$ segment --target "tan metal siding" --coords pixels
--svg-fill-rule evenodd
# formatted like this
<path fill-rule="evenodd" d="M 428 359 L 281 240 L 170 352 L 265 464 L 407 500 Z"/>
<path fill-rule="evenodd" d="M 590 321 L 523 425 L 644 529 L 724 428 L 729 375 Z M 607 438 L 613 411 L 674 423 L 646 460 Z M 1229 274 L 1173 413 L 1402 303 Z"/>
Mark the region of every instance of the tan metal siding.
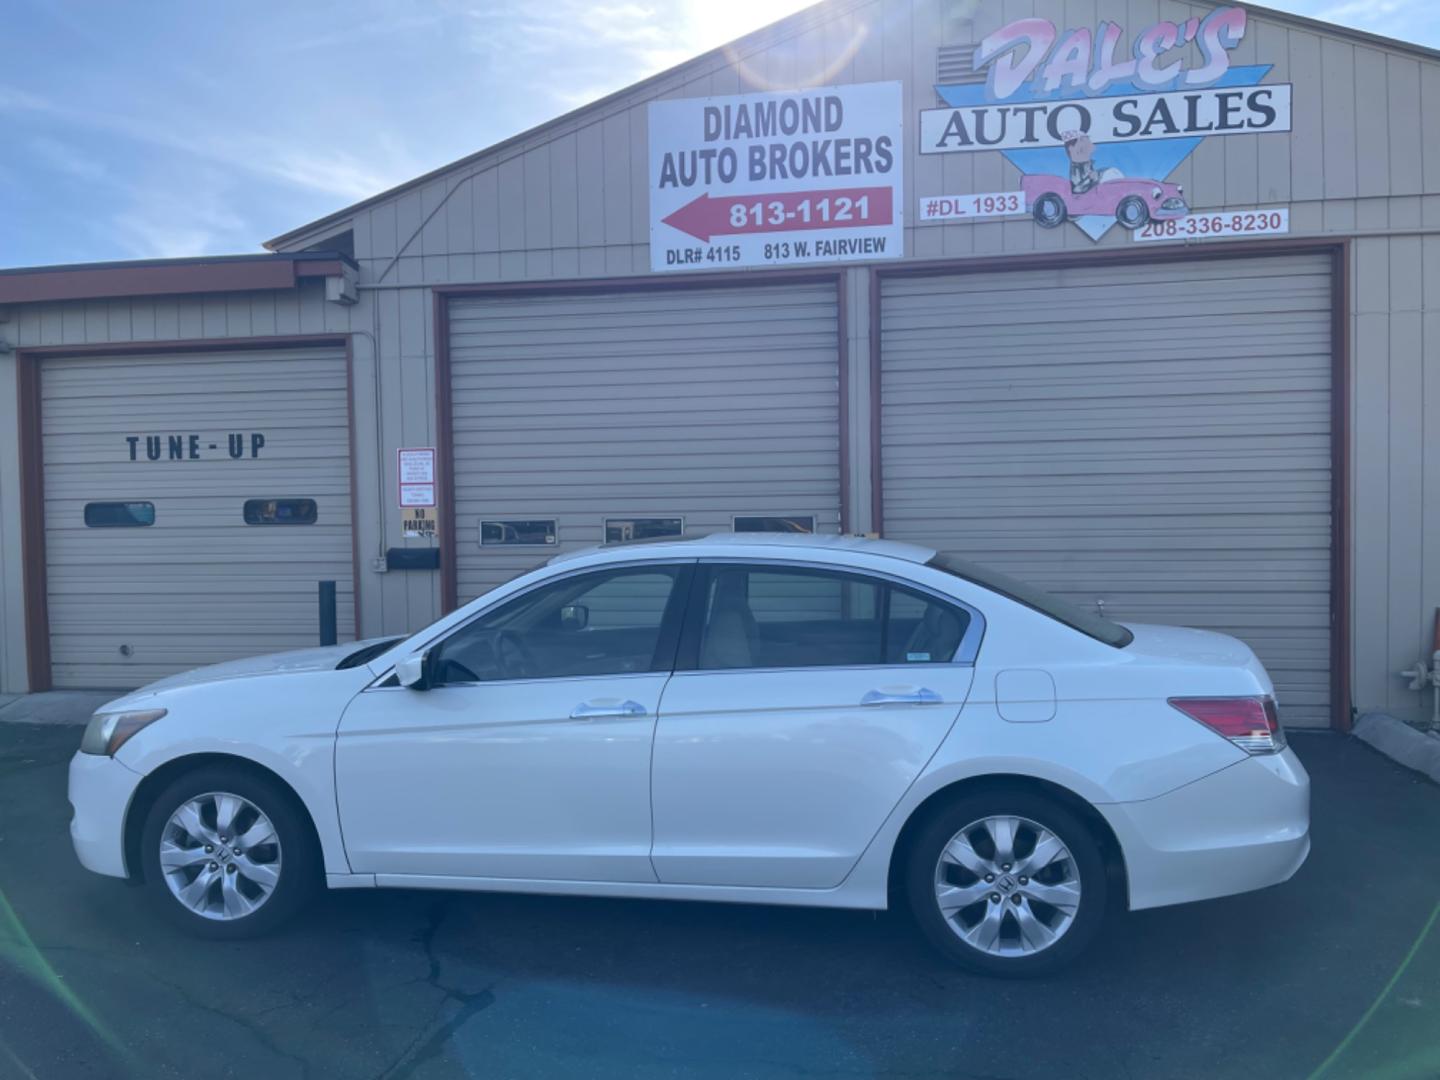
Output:
<path fill-rule="evenodd" d="M 1014 20 L 1039 15 L 1063 29 L 1112 20 L 1134 35 L 1159 18 L 1179 21 L 1208 14 L 1212 6 L 1165 1 L 1138 7 L 1123 0 L 1099 0 L 1070 9 L 1051 0 L 978 5 L 970 19 L 937 0 L 877 0 L 867 4 L 837 3 L 783 35 L 761 36 L 750 49 L 682 67 L 665 78 L 456 168 L 448 174 L 356 212 L 356 250 L 372 281 L 386 282 L 544 280 L 648 273 L 648 195 L 645 170 L 646 106 L 654 100 L 810 85 L 896 80 L 903 82 L 907 141 L 905 205 L 924 195 L 1018 188 L 1019 172 L 997 153 L 919 155 L 914 141 L 917 110 L 933 106 L 937 49 L 974 42 Z M 1293 82 L 1295 103 L 1292 134 L 1205 139 L 1172 174 L 1199 210 L 1292 204 L 1295 233 L 1355 229 L 1355 199 L 1383 217 L 1387 199 L 1440 191 L 1432 139 L 1422 139 L 1424 102 L 1432 101 L 1440 64 L 1380 45 L 1330 34 L 1252 12 L 1245 38 L 1232 53 L 1233 64 L 1270 64 L 1269 82 Z M 1096 244 L 1076 229 L 1042 230 L 1023 220 L 907 225 L 907 256 L 921 258 L 1124 247 L 1130 237 L 1116 228 Z M 424 230 L 420 220 L 453 187 L 456 192 Z M 470 205 L 452 228 L 445 223 L 457 199 Z M 1348 215 L 1317 204 L 1323 199 L 1351 201 Z"/>
<path fill-rule="evenodd" d="M 1253 645 L 1276 681 L 1288 723 L 1322 726 L 1329 723 L 1331 500 L 1331 275 L 1327 254 L 888 280 L 882 302 L 882 455 L 885 535 L 949 550 L 1017 576 L 1125 621 L 1185 624 L 1232 633 Z"/>
<path fill-rule="evenodd" d="M 1434 611 L 1440 604 L 1440 236 L 1356 240 L 1352 307 L 1354 363 L 1351 392 L 1353 496 L 1352 520 L 1355 698 L 1358 709 L 1381 709 L 1411 719 L 1429 715 L 1429 702 L 1394 675 L 1431 651 Z"/>
<path fill-rule="evenodd" d="M 572 295 L 506 295 L 453 299 L 450 312 L 457 558 L 460 600 L 464 602 L 562 550 L 603 542 L 605 517 L 683 517 L 690 536 L 729 529 L 735 514 L 813 514 L 823 532 L 839 528 L 839 472 L 837 291 L 832 283 Z M 555 547 L 479 547 L 481 519 L 556 519 L 560 543 Z"/>
<path fill-rule="evenodd" d="M 43 362 L 41 377 L 47 576 L 53 677 L 56 688 L 135 686 L 176 671 L 243 656 L 318 643 L 317 582 L 336 580 L 342 638 L 355 636 L 346 359 L 343 349 L 266 351 L 50 359 Z M 314 498 L 319 520 L 310 526 L 247 526 L 241 512 L 247 498 Z M 152 502 L 156 523 L 145 528 L 86 528 L 85 504 L 115 500 Z M 168 436 L 199 434 L 199 460 L 171 460 Z M 161 460 L 147 459 L 146 436 L 161 436 Z M 242 459 L 231 459 L 230 434 L 243 433 Z M 253 458 L 248 439 L 262 433 L 266 443 Z M 129 460 L 131 437 L 138 437 L 137 460 Z"/>

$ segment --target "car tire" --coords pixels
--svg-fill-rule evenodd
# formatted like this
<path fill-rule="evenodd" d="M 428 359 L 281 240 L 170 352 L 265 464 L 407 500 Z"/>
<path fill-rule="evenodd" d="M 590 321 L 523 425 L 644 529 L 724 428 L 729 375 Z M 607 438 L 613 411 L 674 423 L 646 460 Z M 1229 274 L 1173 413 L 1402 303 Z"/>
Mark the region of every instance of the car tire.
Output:
<path fill-rule="evenodd" d="M 1119 224 L 1130 230 L 1138 230 L 1148 223 L 1150 219 L 1149 209 L 1143 198 L 1135 195 L 1130 195 L 1121 200 L 1116 209 L 1116 219 Z"/>
<path fill-rule="evenodd" d="M 1060 802 L 1023 787 L 993 789 L 957 798 L 926 821 L 910 847 L 904 877 L 906 896 L 921 931 L 946 958 L 977 973 L 1005 977 L 1030 977 L 1054 972 L 1073 961 L 1089 946 L 1103 925 L 1108 905 L 1106 866 L 1098 842 L 1083 820 Z M 1009 828 L 1009 860 L 993 841 Z M 1020 873 L 1031 868 L 1037 876 Z"/>
<path fill-rule="evenodd" d="M 142 829 L 141 854 L 145 887 L 162 916 L 193 935 L 221 939 L 237 939 L 267 934 L 295 915 L 316 892 L 323 864 L 308 816 L 296 797 L 279 783 L 247 769 L 228 766 L 202 766 L 179 777 L 162 791 L 149 809 Z M 228 827 L 220 816 L 230 814 Z"/>
<path fill-rule="evenodd" d="M 1065 202 L 1060 196 L 1052 192 L 1043 194 L 1036 200 L 1032 208 L 1032 214 L 1037 224 L 1046 228 L 1057 228 L 1067 220 L 1068 212 Z"/>

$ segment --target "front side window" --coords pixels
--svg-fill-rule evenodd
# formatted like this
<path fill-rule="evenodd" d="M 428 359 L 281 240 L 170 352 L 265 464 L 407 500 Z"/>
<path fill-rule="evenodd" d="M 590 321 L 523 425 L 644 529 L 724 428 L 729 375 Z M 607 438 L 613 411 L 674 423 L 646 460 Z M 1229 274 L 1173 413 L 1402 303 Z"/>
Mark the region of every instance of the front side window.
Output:
<path fill-rule="evenodd" d="M 709 568 L 704 584 L 696 664 L 702 670 L 900 665 L 953 662 L 971 619 L 966 611 L 929 596 L 880 579 L 829 570 L 751 565 L 717 564 Z"/>
<path fill-rule="evenodd" d="M 666 619 L 681 571 L 677 565 L 626 568 L 576 575 L 534 589 L 467 624 L 432 649 L 430 666 L 437 684 L 471 683 L 507 680 L 617 675 L 669 669 L 674 654 L 661 656 Z"/>

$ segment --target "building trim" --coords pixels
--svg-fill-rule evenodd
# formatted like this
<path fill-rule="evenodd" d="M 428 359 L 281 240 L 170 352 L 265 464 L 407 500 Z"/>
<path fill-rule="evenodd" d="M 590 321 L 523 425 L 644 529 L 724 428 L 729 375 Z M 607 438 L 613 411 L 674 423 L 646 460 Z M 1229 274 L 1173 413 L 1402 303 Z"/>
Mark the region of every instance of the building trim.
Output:
<path fill-rule="evenodd" d="M 452 373 L 450 353 L 450 332 L 449 293 L 437 287 L 432 296 L 435 345 L 436 440 L 438 449 L 436 499 L 443 512 L 440 524 L 440 614 L 443 618 L 458 607 L 458 553 L 454 458 Z"/>
<path fill-rule="evenodd" d="M 290 254 L 145 261 L 31 268 L 0 272 L 0 305 L 170 295 L 190 295 L 229 292 L 286 290 L 294 288 L 302 279 L 343 275 L 346 267 L 357 268 L 355 262 L 337 253 L 298 253 Z"/>
<path fill-rule="evenodd" d="M 358 448 L 356 427 L 354 335 L 346 333 L 344 337 L 346 380 L 347 424 L 349 447 L 349 486 L 351 501 L 351 516 L 353 611 L 353 624 L 356 641 L 363 640 L 365 636 L 362 618 L 360 517 L 359 509 L 360 503 L 358 481 Z"/>
<path fill-rule="evenodd" d="M 1351 457 L 1351 291 L 1352 242 L 1347 239 L 1332 249 L 1332 343 L 1331 448 L 1332 452 L 1331 655 L 1332 728 L 1349 733 L 1353 724 L 1351 669 L 1353 659 L 1351 618 L 1352 602 L 1352 578 L 1350 545 Z"/>
<path fill-rule="evenodd" d="M 432 322 L 435 334 L 436 426 L 439 453 L 437 498 L 444 512 L 440 526 L 442 542 L 441 567 L 441 612 L 446 615 L 459 607 L 454 465 L 452 376 L 449 301 L 456 297 L 499 296 L 548 296 L 670 291 L 716 288 L 746 288 L 780 284 L 829 284 L 836 290 L 837 318 L 837 374 L 839 501 L 840 528 L 843 533 L 850 528 L 849 512 L 850 458 L 848 451 L 849 411 L 846 281 L 844 268 L 805 268 L 712 273 L 579 279 L 539 282 L 484 283 L 434 286 Z"/>
<path fill-rule="evenodd" d="M 1344 237 L 1311 238 L 1169 245 L 1129 249 L 1043 253 L 917 262 L 898 266 L 875 267 L 871 283 L 871 458 L 873 530 L 883 536 L 882 361 L 883 281 L 893 278 L 987 274 L 1043 269 L 1069 269 L 1111 264 L 1133 265 L 1195 260 L 1279 257 L 1283 255 L 1329 253 L 1332 258 L 1331 576 L 1331 727 L 1341 732 L 1351 730 L 1351 589 L 1349 523 L 1351 482 L 1350 427 L 1350 240 Z"/>
<path fill-rule="evenodd" d="M 212 353 L 290 347 L 306 348 L 341 347 L 345 349 L 350 441 L 352 559 L 357 587 L 354 599 L 356 634 L 360 627 L 358 520 L 355 480 L 356 449 L 354 435 L 352 337 L 349 333 L 327 334 L 42 346 L 21 348 L 15 352 L 19 406 L 18 436 L 21 480 L 21 525 L 28 688 L 31 693 L 51 690 L 53 683 L 50 629 L 48 613 L 48 572 L 46 548 L 41 379 L 44 360 L 88 356 L 121 358 L 131 356 L 189 352 Z"/>

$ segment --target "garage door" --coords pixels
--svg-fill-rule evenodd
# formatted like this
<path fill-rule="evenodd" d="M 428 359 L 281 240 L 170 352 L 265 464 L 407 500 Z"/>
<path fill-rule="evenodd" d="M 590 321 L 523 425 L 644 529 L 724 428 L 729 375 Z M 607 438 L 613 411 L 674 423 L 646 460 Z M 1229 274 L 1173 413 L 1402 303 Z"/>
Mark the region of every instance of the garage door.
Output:
<path fill-rule="evenodd" d="M 450 316 L 458 592 L 462 603 L 564 549 L 618 540 L 754 528 L 838 530 L 840 517 L 838 330 L 837 288 L 833 282 L 577 294 L 493 295 L 451 300 Z"/>
<path fill-rule="evenodd" d="M 1327 255 L 889 279 L 882 291 L 882 487 L 885 535 L 958 552 L 1125 620 L 1172 623 L 1225 631 L 1249 642 L 1273 674 L 1287 722 L 1319 726 L 1329 723 L 1331 500 L 1331 282 Z"/>
<path fill-rule="evenodd" d="M 340 349 L 47 359 L 41 373 L 46 550 L 53 681 L 56 687 L 129 687 L 202 664 L 318 643 L 318 581 L 336 581 L 341 640 L 354 636 L 354 602 L 346 356 Z"/>

